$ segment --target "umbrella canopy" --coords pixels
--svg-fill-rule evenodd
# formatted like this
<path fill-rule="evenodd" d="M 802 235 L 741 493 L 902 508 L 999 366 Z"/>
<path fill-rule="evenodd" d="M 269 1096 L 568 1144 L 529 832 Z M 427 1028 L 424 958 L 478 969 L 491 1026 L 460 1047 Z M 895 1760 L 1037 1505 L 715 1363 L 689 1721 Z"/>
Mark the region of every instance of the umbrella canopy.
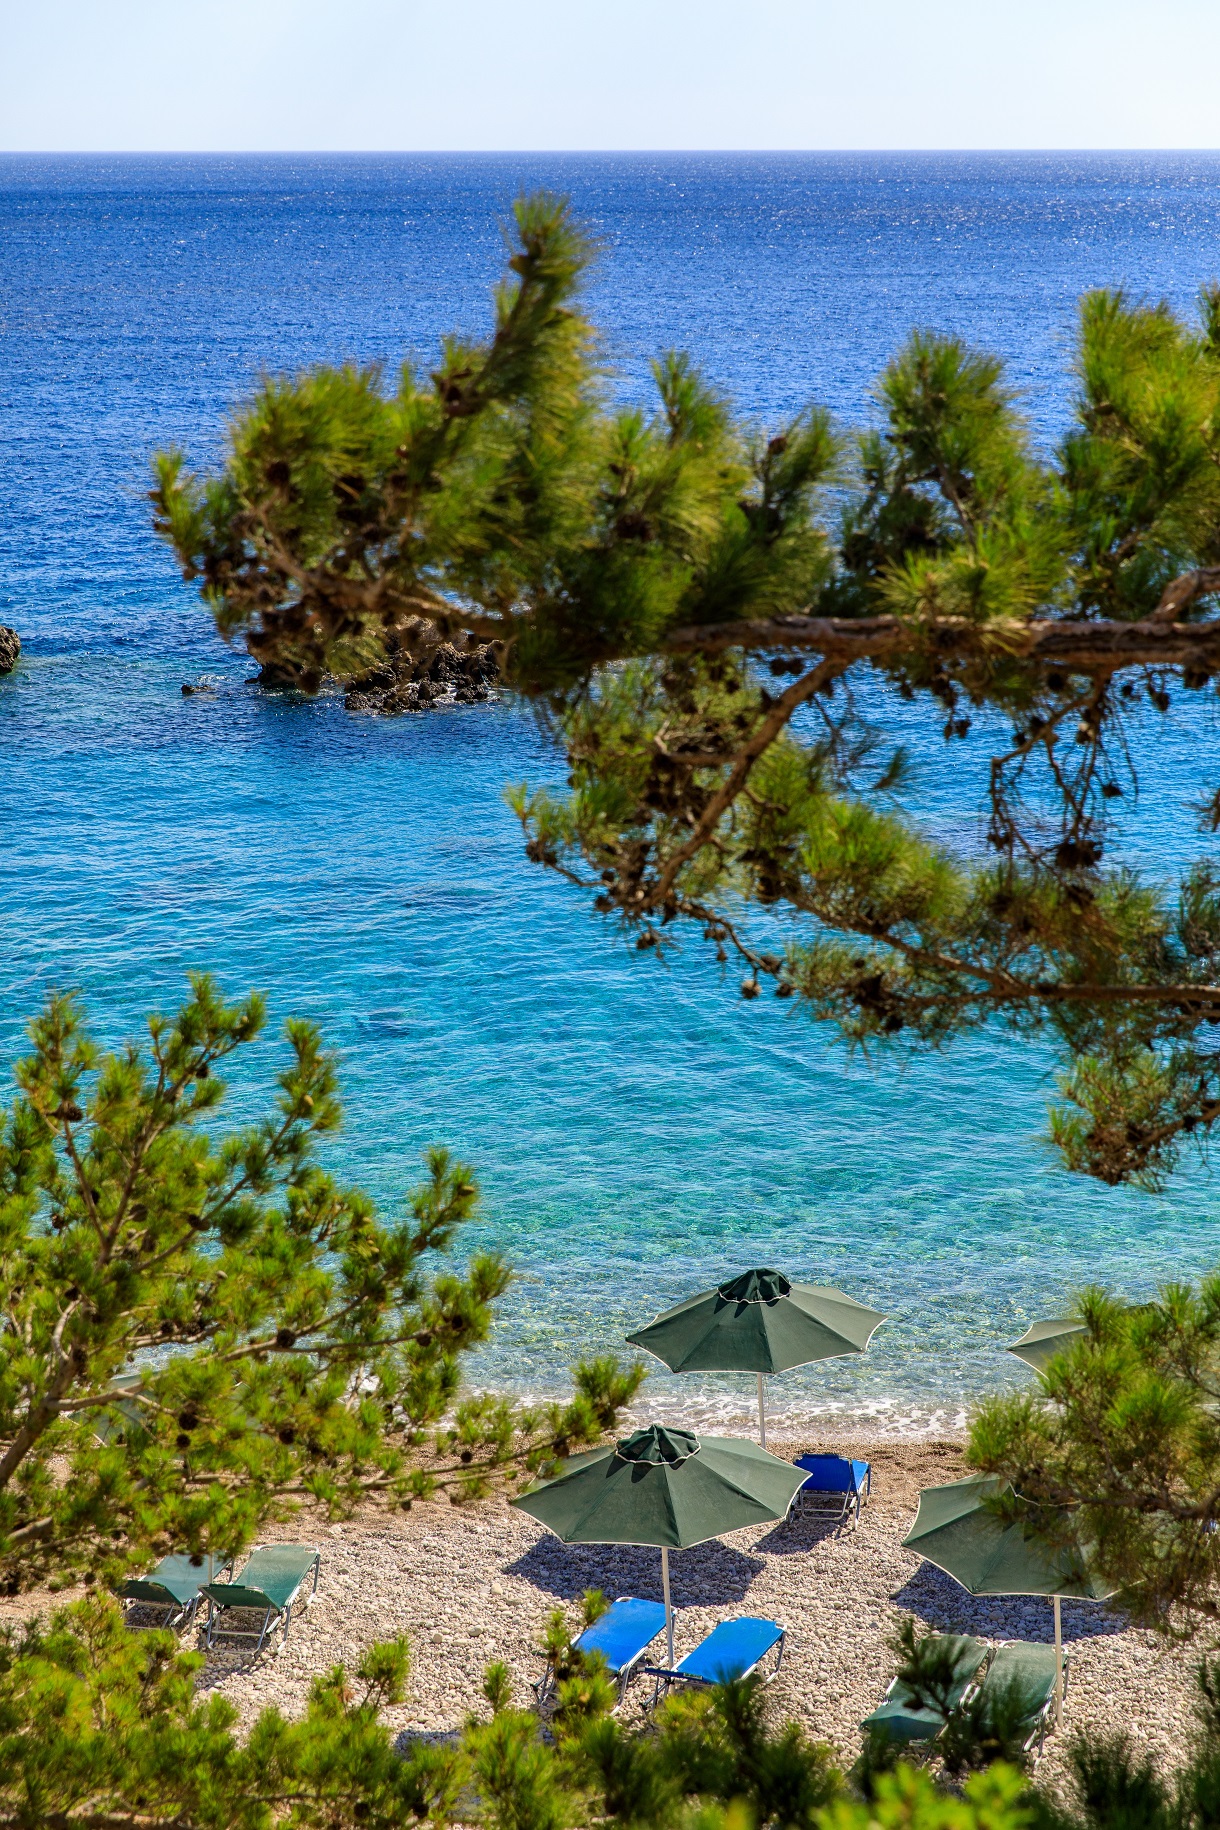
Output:
<path fill-rule="evenodd" d="M 1102 1602 L 1114 1592 L 1112 1587 L 1092 1577 L 1080 1559 L 1045 1548 L 1025 1536 L 1018 1525 L 1006 1525 L 986 1509 L 985 1501 L 1009 1490 L 997 1477 L 977 1477 L 921 1490 L 916 1522 L 902 1544 L 918 1552 L 975 1595 L 1039 1595 L 1053 1598 L 1057 1666 L 1055 1710 L 1058 1717 L 1062 1688 L 1062 1635 L 1060 1601 L 1065 1596 Z"/>
<path fill-rule="evenodd" d="M 872 1334 L 886 1317 L 834 1288 L 794 1283 L 774 1269 L 758 1267 L 678 1305 L 626 1339 L 658 1356 L 673 1371 L 754 1371 L 758 1378 L 760 1441 L 765 1449 L 764 1375 L 822 1359 L 864 1351 Z"/>
<path fill-rule="evenodd" d="M 985 1501 L 1008 1490 L 996 1477 L 974 1477 L 921 1491 L 916 1522 L 902 1544 L 914 1549 L 976 1595 L 1022 1594 L 1103 1600 L 1114 1591 L 1094 1580 L 1077 1558 L 1053 1552 L 1026 1538 L 1018 1525 L 1006 1526 L 985 1508 Z"/>
<path fill-rule="evenodd" d="M 688 1547 L 744 1526 L 772 1522 L 786 1516 L 806 1472 L 774 1457 L 748 1439 L 701 1437 L 684 1430 L 653 1426 L 638 1431 L 612 1448 L 573 1457 L 558 1476 L 515 1498 L 511 1503 L 550 1528 L 565 1542 L 594 1542 L 660 1546 L 670 1660 L 672 1666 L 672 1608 L 669 1595 L 668 1550 Z"/>
<path fill-rule="evenodd" d="M 1085 1324 L 1077 1318 L 1053 1318 L 1033 1322 L 1020 1339 L 1005 1349 L 1040 1372 L 1055 1353 L 1072 1344 L 1073 1340 L 1086 1332 Z"/>
<path fill-rule="evenodd" d="M 671 1308 L 646 1327 L 626 1337 L 629 1342 L 653 1353 L 674 1371 L 748 1371 L 772 1373 L 825 1358 L 863 1351 L 884 1316 L 834 1288 L 794 1283 L 774 1269 L 754 1269 Z"/>
<path fill-rule="evenodd" d="M 639 1431 L 613 1447 L 572 1458 L 560 1475 L 511 1501 L 568 1542 L 604 1542 L 684 1548 L 742 1527 L 783 1518 L 807 1475 L 743 1438 L 699 1437 L 685 1430 L 654 1426 Z"/>

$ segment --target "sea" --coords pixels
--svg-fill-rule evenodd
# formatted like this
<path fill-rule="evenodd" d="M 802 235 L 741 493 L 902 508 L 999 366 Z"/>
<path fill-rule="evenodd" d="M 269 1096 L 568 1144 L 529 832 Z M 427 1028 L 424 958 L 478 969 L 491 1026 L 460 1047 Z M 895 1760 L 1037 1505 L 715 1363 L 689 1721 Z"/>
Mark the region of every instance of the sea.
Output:
<path fill-rule="evenodd" d="M 527 863 L 504 785 L 562 779 L 563 767 L 526 708 L 507 701 L 385 720 L 348 714 L 334 691 L 311 702 L 258 690 L 244 652 L 226 647 L 150 526 L 149 454 L 179 444 L 201 468 L 221 461 L 226 421 L 265 375 L 332 361 L 427 366 L 444 332 L 485 332 L 512 198 L 540 187 L 568 194 L 601 249 L 588 297 L 621 396 L 646 399 L 650 358 L 682 347 L 746 415 L 772 428 L 815 399 L 849 428 L 871 421 L 875 378 L 913 325 L 952 333 L 1001 354 L 1039 445 L 1051 447 L 1071 414 L 1076 301 L 1087 288 L 1115 285 L 1190 313 L 1200 284 L 1220 273 L 1220 156 L 1030 155 L 0 157 L 0 619 L 21 632 L 21 665 L 0 684 L 0 1080 L 7 1090 L 26 1024 L 51 986 L 78 988 L 99 1038 L 114 1046 L 182 997 L 188 970 L 208 969 L 231 996 L 264 991 L 272 1021 L 234 1069 L 226 1112 L 242 1123 L 267 1106 L 291 1014 L 314 1018 L 340 1059 L 346 1126 L 321 1152 L 326 1165 L 398 1214 L 430 1144 L 444 1144 L 477 1169 L 483 1203 L 459 1250 L 501 1249 L 519 1275 L 470 1377 L 481 1386 L 543 1397 L 565 1390 L 569 1368 L 682 1298 L 756 1264 L 845 1290 L 888 1315 L 868 1351 L 770 1380 L 772 1428 L 918 1435 L 959 1427 L 979 1396 L 1031 1378 L 1004 1345 L 1092 1282 L 1134 1297 L 1210 1268 L 1220 1255 L 1220 1198 L 1208 1165 L 1190 1160 L 1163 1194 L 1113 1189 L 1065 1173 L 1044 1139 L 1057 1066 L 1050 1048 L 985 1031 L 938 1054 L 864 1060 L 788 1002 L 745 1001 L 693 938 L 668 965 L 629 948 L 575 890 Z M 1190 816 L 1220 745 L 1167 723 L 1143 732 L 1141 797 L 1121 842 L 1145 871 L 1166 876 L 1201 841 Z M 873 712 L 911 746 L 910 810 L 935 835 L 969 853 L 992 737 L 985 721 L 949 751 L 927 715 L 874 694 Z M 731 1429 L 749 1423 L 753 1382 L 738 1376 L 676 1378 L 655 1367 L 640 1402 L 641 1414 Z"/>

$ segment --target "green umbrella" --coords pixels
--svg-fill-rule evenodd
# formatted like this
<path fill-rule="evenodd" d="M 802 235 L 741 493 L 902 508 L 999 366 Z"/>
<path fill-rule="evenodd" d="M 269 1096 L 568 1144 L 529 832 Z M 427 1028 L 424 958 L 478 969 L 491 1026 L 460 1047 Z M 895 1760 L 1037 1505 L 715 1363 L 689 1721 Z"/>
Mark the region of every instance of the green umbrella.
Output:
<path fill-rule="evenodd" d="M 1071 1344 L 1075 1338 L 1086 1332 L 1086 1324 L 1076 1318 L 1052 1318 L 1033 1322 L 1020 1339 L 1008 1346 L 1006 1350 L 1024 1361 L 1040 1373 L 1052 1356 Z"/>
<path fill-rule="evenodd" d="M 1026 1537 L 1019 1525 L 1006 1525 L 987 1509 L 984 1502 L 1012 1489 L 993 1476 L 972 1476 L 960 1481 L 921 1490 L 916 1522 L 902 1544 L 918 1552 L 975 1595 L 1039 1594 L 1053 1599 L 1056 1655 L 1055 1711 L 1058 1718 L 1062 1692 L 1062 1649 L 1061 1600 L 1062 1596 L 1101 1601 L 1113 1593 L 1113 1588 L 1092 1577 L 1079 1557 L 1053 1551 Z"/>
<path fill-rule="evenodd" d="M 651 1425 L 612 1447 L 570 1458 L 561 1474 L 511 1501 L 566 1541 L 660 1546 L 670 1665 L 673 1661 L 673 1630 L 668 1561 L 669 1548 L 686 1548 L 739 1528 L 783 1519 L 806 1477 L 805 1472 L 771 1455 L 747 1439 L 702 1437 L 684 1430 Z"/>
<path fill-rule="evenodd" d="M 774 1268 L 750 1270 L 714 1289 L 696 1295 L 659 1316 L 650 1325 L 626 1337 L 629 1343 L 649 1350 L 674 1371 L 755 1371 L 758 1381 L 760 1441 L 765 1449 L 764 1376 L 809 1362 L 863 1351 L 885 1317 L 836 1289 L 791 1282 Z"/>

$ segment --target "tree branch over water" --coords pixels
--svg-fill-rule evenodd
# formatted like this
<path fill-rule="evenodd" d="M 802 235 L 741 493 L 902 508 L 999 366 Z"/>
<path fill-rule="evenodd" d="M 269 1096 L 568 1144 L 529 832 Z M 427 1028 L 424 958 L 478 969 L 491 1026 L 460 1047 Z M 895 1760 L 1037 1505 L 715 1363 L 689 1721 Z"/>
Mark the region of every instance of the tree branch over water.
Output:
<path fill-rule="evenodd" d="M 949 339 L 916 332 L 878 380 L 871 431 L 850 436 L 813 405 L 766 434 L 733 412 L 682 354 L 657 359 L 654 409 L 617 404 L 579 298 L 592 251 L 562 201 L 540 195 L 518 204 L 507 272 L 486 343 L 447 339 L 429 377 L 341 367 L 268 382 L 232 426 L 230 459 L 220 476 L 194 479 L 177 452 L 157 459 L 156 519 L 223 631 L 306 691 L 370 665 L 390 638 L 401 648 L 466 629 L 499 645 L 508 686 L 533 705 L 569 764 L 567 793 L 512 791 L 530 858 L 589 888 L 596 908 L 642 949 L 666 954 L 684 931 L 742 963 L 747 998 L 766 983 L 871 1052 L 941 1046 L 987 1022 L 1051 1039 L 1063 1067 L 1052 1132 L 1069 1167 L 1111 1181 L 1161 1185 L 1189 1140 L 1204 1148 L 1220 1111 L 1220 879 L 1208 837 L 1177 883 L 1125 864 L 1122 817 L 1139 799 L 1138 757 L 1172 716 L 1196 742 L 1204 829 L 1220 827 L 1220 785 L 1204 777 L 1220 662 L 1220 294 L 1204 292 L 1199 327 L 1111 292 L 1082 301 L 1073 425 L 1049 459 L 1036 453 L 998 360 Z M 992 753 L 959 845 L 933 842 L 920 827 L 894 728 L 901 700 L 950 747 L 985 731 Z"/>

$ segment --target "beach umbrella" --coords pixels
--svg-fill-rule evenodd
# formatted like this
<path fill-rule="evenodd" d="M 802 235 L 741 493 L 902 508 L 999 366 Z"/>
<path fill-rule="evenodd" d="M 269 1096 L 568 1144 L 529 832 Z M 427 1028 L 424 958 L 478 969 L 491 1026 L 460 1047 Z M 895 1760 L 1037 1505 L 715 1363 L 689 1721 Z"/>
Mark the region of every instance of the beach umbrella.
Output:
<path fill-rule="evenodd" d="M 569 1543 L 613 1543 L 660 1547 L 669 1662 L 673 1664 L 673 1623 L 668 1560 L 670 1548 L 687 1548 L 741 1527 L 772 1522 L 785 1517 L 806 1473 L 771 1455 L 745 1438 L 701 1437 L 682 1429 L 651 1425 L 611 1447 L 570 1458 L 560 1474 L 511 1501 Z"/>
<path fill-rule="evenodd" d="M 921 1490 L 916 1522 L 902 1542 L 941 1569 L 974 1595 L 1039 1595 L 1053 1599 L 1056 1662 L 1055 1714 L 1058 1720 L 1062 1695 L 1062 1646 L 1061 1597 L 1103 1601 L 1115 1590 L 1091 1576 L 1080 1556 L 1056 1552 L 1025 1536 L 1019 1525 L 1006 1525 L 985 1507 L 986 1501 L 1012 1489 L 993 1476 L 972 1476 L 956 1482 Z"/>
<path fill-rule="evenodd" d="M 827 1358 L 862 1352 L 885 1316 L 834 1288 L 792 1282 L 773 1268 L 753 1269 L 675 1306 L 626 1339 L 659 1357 L 673 1372 L 712 1371 L 753 1371 L 757 1374 L 760 1441 L 765 1449 L 764 1375 Z"/>
<path fill-rule="evenodd" d="M 1077 1318 L 1053 1318 L 1033 1322 L 1020 1339 L 1008 1346 L 1006 1350 L 1041 1372 L 1052 1356 L 1066 1347 L 1086 1331 L 1086 1324 Z"/>

